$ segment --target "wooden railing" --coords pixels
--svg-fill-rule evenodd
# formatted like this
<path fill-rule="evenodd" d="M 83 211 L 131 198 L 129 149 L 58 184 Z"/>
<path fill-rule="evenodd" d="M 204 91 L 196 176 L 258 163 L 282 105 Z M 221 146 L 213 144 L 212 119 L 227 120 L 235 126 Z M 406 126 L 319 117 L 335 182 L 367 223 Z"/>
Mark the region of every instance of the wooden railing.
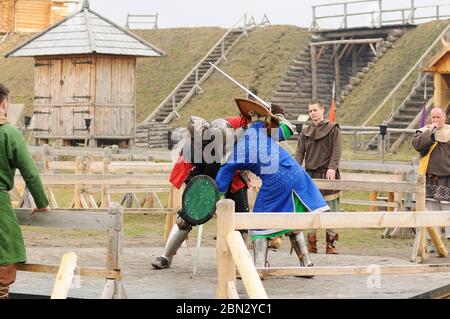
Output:
<path fill-rule="evenodd" d="M 393 212 L 379 213 L 371 212 L 341 213 L 337 212 L 300 214 L 294 213 L 235 213 L 233 200 L 221 200 L 217 205 L 217 256 L 218 286 L 216 294 L 216 298 L 238 298 L 235 288 L 236 284 L 236 267 L 240 274 L 249 297 L 254 298 L 267 298 L 267 294 L 258 275 L 287 275 L 291 276 L 322 275 L 364 275 L 373 274 L 373 266 L 298 267 L 268 268 L 256 269 L 252 263 L 251 258 L 238 230 L 245 229 L 302 229 L 381 228 L 394 227 L 417 228 L 416 237 L 411 257 L 411 261 L 425 262 L 427 258 L 425 232 L 428 232 L 440 256 L 447 257 L 448 253 L 435 227 L 450 225 L 450 211 L 425 211 L 425 179 L 422 175 L 416 182 L 347 181 L 314 180 L 320 189 L 359 190 L 369 191 L 406 192 L 415 193 L 416 203 L 416 212 Z M 378 274 L 407 274 L 437 272 L 450 272 L 450 264 L 438 264 L 436 265 L 406 265 L 376 266 Z"/>
<path fill-rule="evenodd" d="M 381 27 L 394 24 L 414 24 L 424 20 L 435 20 L 446 19 L 450 17 L 450 13 L 444 12 L 448 7 L 450 10 L 450 4 L 417 6 L 415 0 L 411 0 L 409 7 L 403 7 L 392 9 L 384 9 L 383 3 L 387 3 L 387 1 L 379 0 L 357 0 L 359 1 L 336 2 L 325 4 L 312 6 L 313 21 L 311 27 L 311 31 L 320 31 L 319 21 L 333 19 L 339 21 L 339 28 L 346 29 L 350 27 L 356 27 L 361 25 L 357 25 L 350 26 L 349 18 L 358 17 L 371 17 L 371 27 Z M 327 8 L 331 6 L 335 13 L 330 15 L 321 15 L 317 12 L 322 8 Z M 371 5 L 373 8 L 359 9 L 363 4 Z M 434 9 L 433 14 L 429 14 L 430 9 Z"/>
<path fill-rule="evenodd" d="M 106 284 L 101 296 L 102 299 L 121 298 L 126 298 L 127 296 L 121 281 L 122 277 L 122 247 L 123 225 L 123 208 L 117 204 L 111 204 L 108 209 L 96 210 L 53 210 L 49 212 L 38 212 L 32 215 L 30 209 L 16 209 L 15 212 L 20 225 L 43 227 L 61 228 L 70 229 L 103 229 L 107 230 L 107 253 L 106 268 L 86 268 L 82 267 L 77 270 L 81 276 L 89 276 L 105 278 Z M 43 273 L 57 273 L 60 267 L 56 265 L 36 264 L 18 264 L 18 270 L 23 271 Z"/>
<path fill-rule="evenodd" d="M 158 21 L 159 15 L 158 13 L 154 14 L 132 14 L 128 13 L 125 28 L 127 29 L 131 29 L 133 28 L 129 25 L 147 25 L 151 26 L 151 29 L 158 29 Z M 134 28 L 137 29 L 144 29 L 141 27 L 137 27 L 139 28 Z"/>

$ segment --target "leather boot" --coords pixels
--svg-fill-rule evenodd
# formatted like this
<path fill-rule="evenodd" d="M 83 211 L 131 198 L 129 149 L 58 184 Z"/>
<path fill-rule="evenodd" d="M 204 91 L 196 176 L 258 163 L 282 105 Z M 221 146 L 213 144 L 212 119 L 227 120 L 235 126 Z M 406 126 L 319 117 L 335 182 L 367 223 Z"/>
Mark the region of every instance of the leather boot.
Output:
<path fill-rule="evenodd" d="M 300 267 L 312 267 L 313 265 L 310 258 L 306 242 L 304 236 L 303 231 L 301 231 L 297 234 L 293 233 L 288 235 L 290 239 L 291 245 L 291 251 L 294 250 L 298 258 L 300 263 Z M 298 277 L 307 278 L 312 278 L 315 276 L 311 275 L 313 276 L 300 276 Z"/>
<path fill-rule="evenodd" d="M 7 286 L 0 285 L 0 300 L 3 299 L 9 299 L 9 285 Z"/>
<path fill-rule="evenodd" d="M 311 253 L 317 253 L 317 241 L 316 234 L 312 233 L 308 234 L 308 252 Z"/>
<path fill-rule="evenodd" d="M 178 225 L 174 224 L 172 228 L 168 238 L 165 246 L 163 255 L 154 259 L 156 260 L 150 264 L 156 269 L 162 269 L 169 268 L 172 262 L 173 257 L 183 242 L 187 237 L 189 233 L 190 229 L 180 230 Z"/>
<path fill-rule="evenodd" d="M 268 239 L 264 238 L 259 238 L 253 241 L 254 260 L 255 266 L 257 268 L 264 268 L 268 266 L 267 258 L 268 250 Z M 261 280 L 265 280 L 265 276 L 263 273 L 259 273 L 259 276 Z"/>
<path fill-rule="evenodd" d="M 334 242 L 334 241 L 338 241 L 338 235 L 337 233 L 333 236 L 328 236 L 330 235 L 326 234 L 326 254 L 338 254 L 335 247 Z"/>

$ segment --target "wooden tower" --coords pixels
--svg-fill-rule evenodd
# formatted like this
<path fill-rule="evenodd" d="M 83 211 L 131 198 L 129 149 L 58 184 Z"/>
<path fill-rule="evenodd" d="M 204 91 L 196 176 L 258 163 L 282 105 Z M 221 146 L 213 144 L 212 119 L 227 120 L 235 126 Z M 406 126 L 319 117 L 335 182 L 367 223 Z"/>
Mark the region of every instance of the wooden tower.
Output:
<path fill-rule="evenodd" d="M 79 0 L 11 0 L 0 0 L 0 33 L 17 32 L 39 32 L 56 23 L 70 14 L 69 4 L 75 4 L 81 1 Z"/>
<path fill-rule="evenodd" d="M 160 57 L 166 54 L 162 51 L 89 9 L 89 2 L 85 0 L 82 9 L 10 51 L 6 56 L 35 58 L 34 79 L 34 94 L 33 135 L 37 142 L 43 143 L 56 140 L 59 144 L 67 146 L 89 140 L 90 146 L 110 144 L 118 144 L 122 147 L 133 144 L 136 121 L 135 117 L 136 99 L 135 87 L 136 57 Z"/>

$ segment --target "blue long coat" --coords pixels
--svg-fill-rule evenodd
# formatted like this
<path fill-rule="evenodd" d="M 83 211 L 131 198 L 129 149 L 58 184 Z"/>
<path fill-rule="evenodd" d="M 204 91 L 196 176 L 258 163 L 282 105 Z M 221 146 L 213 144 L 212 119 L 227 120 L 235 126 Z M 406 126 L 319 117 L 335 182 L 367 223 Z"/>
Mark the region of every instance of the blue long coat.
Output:
<path fill-rule="evenodd" d="M 220 192 L 226 191 L 236 170 L 249 170 L 262 179 L 262 185 L 256 199 L 253 211 L 254 213 L 263 212 L 294 212 L 294 194 L 298 197 L 309 212 L 317 212 L 330 210 L 319 190 L 310 177 L 294 158 L 276 143 L 271 137 L 267 135 L 263 122 L 256 122 L 249 128 L 245 130 L 245 135 L 238 140 L 234 147 L 233 152 L 226 162 L 220 169 L 217 175 L 216 180 L 217 185 Z M 259 231 L 258 234 L 268 234 L 276 232 L 272 230 Z"/>

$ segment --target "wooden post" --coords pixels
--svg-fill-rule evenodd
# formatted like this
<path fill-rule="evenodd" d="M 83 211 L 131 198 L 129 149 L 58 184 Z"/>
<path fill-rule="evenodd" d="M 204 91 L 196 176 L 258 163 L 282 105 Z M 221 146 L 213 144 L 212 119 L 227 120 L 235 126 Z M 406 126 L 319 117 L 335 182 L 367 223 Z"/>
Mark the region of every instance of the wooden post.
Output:
<path fill-rule="evenodd" d="M 216 293 L 216 298 L 223 299 L 228 298 L 228 281 L 236 282 L 236 272 L 234 262 L 227 241 L 227 236 L 236 229 L 234 220 L 235 206 L 234 201 L 226 199 L 228 200 L 222 200 L 217 203 L 217 239 L 216 250 L 217 260 L 218 282 L 218 287 Z"/>
<path fill-rule="evenodd" d="M 268 297 L 261 280 L 255 267 L 251 257 L 239 231 L 233 231 L 227 235 L 227 243 L 233 259 L 241 276 L 249 297 L 252 299 L 267 299 Z"/>
<path fill-rule="evenodd" d="M 440 257 L 448 257 L 448 252 L 437 231 L 435 227 L 427 227 L 426 229 Z M 422 185 L 423 190 L 422 190 L 421 194 L 416 194 L 416 211 L 418 212 L 422 211 L 426 211 L 426 203 L 425 192 L 426 177 L 420 174 L 417 179 L 418 183 Z M 427 244 L 426 243 L 425 230 L 423 233 L 423 238 L 425 242 L 422 246 Z"/>
<path fill-rule="evenodd" d="M 344 29 L 347 29 L 348 27 L 348 10 L 347 3 L 344 3 Z"/>
<path fill-rule="evenodd" d="M 122 255 L 123 217 L 124 210 L 118 203 L 111 203 L 109 210 L 109 212 L 113 217 L 115 221 L 114 225 L 107 230 L 107 269 L 112 270 L 121 271 Z M 120 280 L 115 278 L 106 278 L 107 282 L 101 296 L 102 299 L 116 299 L 127 298 L 125 290 Z"/>
<path fill-rule="evenodd" d="M 379 27 L 381 28 L 383 24 L 383 20 L 382 17 L 383 13 L 382 6 L 382 0 L 379 0 L 378 4 L 379 16 Z"/>
<path fill-rule="evenodd" d="M 311 74 L 312 80 L 312 99 L 317 99 L 318 94 L 317 96 L 318 91 L 317 87 L 318 83 L 317 74 L 317 60 L 316 47 L 313 45 L 310 46 L 311 54 L 311 68 L 312 76 Z"/>
<path fill-rule="evenodd" d="M 74 195 L 70 208 L 81 208 L 83 207 L 81 199 L 81 186 L 79 185 L 75 185 L 74 190 Z M 83 158 L 81 156 L 77 156 L 75 162 L 75 174 L 83 174 L 84 170 Z"/>
<path fill-rule="evenodd" d="M 389 192 L 388 195 L 388 203 L 394 203 L 395 201 L 395 193 L 391 192 Z M 393 207 L 389 207 L 388 206 L 387 211 L 391 212 L 395 210 L 394 209 Z"/>
<path fill-rule="evenodd" d="M 108 208 L 109 204 L 109 196 L 107 192 L 108 186 L 106 185 L 102 185 L 101 187 L 101 191 L 100 208 Z M 105 174 L 109 174 L 109 166 L 111 162 L 111 153 L 109 153 L 103 160 L 103 166 L 102 173 Z"/>
<path fill-rule="evenodd" d="M 376 192 L 370 192 L 370 197 L 370 201 L 377 201 L 378 192 L 374 191 Z M 379 207 L 371 205 L 369 208 L 369 209 L 371 212 L 375 212 L 379 209 L 377 208 Z"/>
<path fill-rule="evenodd" d="M 335 84 L 336 96 L 337 100 L 339 100 L 340 94 L 340 65 L 339 56 L 337 53 L 337 49 L 338 51 L 337 45 L 334 45 L 335 59 Z"/>
<path fill-rule="evenodd" d="M 50 172 L 49 167 L 49 163 L 52 158 L 50 152 L 48 143 L 43 146 L 43 172 L 41 173 L 45 174 L 54 173 L 54 171 Z M 52 208 L 58 208 L 59 206 L 56 200 L 53 190 L 50 186 L 45 186 L 46 191 L 49 201 L 51 209 Z"/>
<path fill-rule="evenodd" d="M 357 72 L 357 62 L 358 58 L 357 55 L 356 48 L 355 45 L 352 49 L 352 75 L 355 75 Z"/>

